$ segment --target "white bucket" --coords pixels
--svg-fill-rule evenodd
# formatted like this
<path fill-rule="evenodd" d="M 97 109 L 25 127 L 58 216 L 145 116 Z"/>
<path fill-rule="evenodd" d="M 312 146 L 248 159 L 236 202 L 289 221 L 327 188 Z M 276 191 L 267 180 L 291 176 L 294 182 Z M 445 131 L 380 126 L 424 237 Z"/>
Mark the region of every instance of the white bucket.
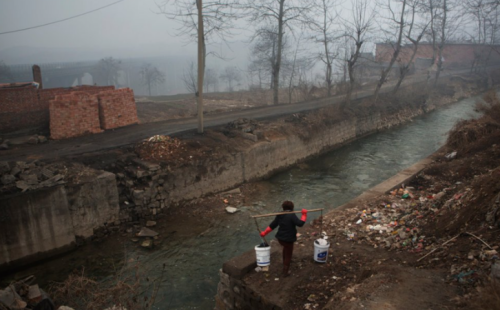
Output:
<path fill-rule="evenodd" d="M 330 242 L 325 245 L 320 245 L 315 242 L 314 243 L 314 261 L 321 263 L 326 263 L 328 255 L 328 251 L 330 246 Z"/>
<path fill-rule="evenodd" d="M 256 256 L 257 265 L 260 266 L 269 266 L 270 264 L 270 252 L 271 248 L 270 246 L 264 247 L 255 246 Z"/>

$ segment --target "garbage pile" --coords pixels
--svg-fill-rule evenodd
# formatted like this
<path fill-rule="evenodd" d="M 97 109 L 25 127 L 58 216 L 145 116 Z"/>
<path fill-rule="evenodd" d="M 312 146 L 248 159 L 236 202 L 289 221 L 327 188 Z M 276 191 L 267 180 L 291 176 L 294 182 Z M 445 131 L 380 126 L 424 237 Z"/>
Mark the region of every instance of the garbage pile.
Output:
<path fill-rule="evenodd" d="M 143 160 L 147 160 L 163 162 L 168 162 L 170 166 L 177 166 L 195 161 L 199 159 L 204 158 L 208 155 L 212 154 L 212 150 L 203 147 L 199 142 L 195 141 L 184 142 L 179 139 L 163 135 L 155 135 L 135 145 L 135 153 Z"/>
<path fill-rule="evenodd" d="M 355 208 L 345 210 L 328 221 L 329 226 L 335 231 L 330 234 L 337 236 L 343 236 L 348 240 L 361 244 L 366 244 L 376 248 L 383 248 L 389 251 L 405 251 L 416 255 L 414 265 L 433 268 L 442 267 L 450 270 L 449 281 L 464 285 L 470 285 L 474 286 L 480 282 L 479 277 L 486 275 L 500 278 L 500 259 L 498 242 L 489 231 L 494 228 L 492 221 L 488 222 L 487 215 L 478 226 L 462 222 L 463 213 L 472 207 L 478 195 L 476 183 L 465 185 L 458 181 L 452 185 L 434 180 L 434 184 L 428 188 L 402 187 L 383 196 L 361 209 Z M 498 266 L 497 276 L 494 272 L 495 261 Z M 459 227 L 456 232 L 452 227 Z M 492 241 L 486 242 L 483 238 Z"/>
<path fill-rule="evenodd" d="M 34 276 L 29 276 L 29 277 L 11 284 L 2 290 L 0 290 L 0 310 L 16 310 L 33 309 L 54 310 L 56 309 L 54 303 L 48 295 L 36 284 L 34 284 L 36 280 Z M 74 310 L 71 308 L 62 306 L 57 309 L 60 310 Z"/>

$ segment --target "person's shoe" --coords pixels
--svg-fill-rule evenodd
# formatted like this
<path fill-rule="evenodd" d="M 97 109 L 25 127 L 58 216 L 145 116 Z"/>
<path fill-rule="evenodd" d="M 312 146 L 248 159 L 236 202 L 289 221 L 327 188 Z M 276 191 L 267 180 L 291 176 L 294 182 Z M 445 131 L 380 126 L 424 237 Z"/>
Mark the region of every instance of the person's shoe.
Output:
<path fill-rule="evenodd" d="M 289 266 L 284 266 L 283 269 L 283 277 L 288 277 L 290 274 L 289 270 Z"/>

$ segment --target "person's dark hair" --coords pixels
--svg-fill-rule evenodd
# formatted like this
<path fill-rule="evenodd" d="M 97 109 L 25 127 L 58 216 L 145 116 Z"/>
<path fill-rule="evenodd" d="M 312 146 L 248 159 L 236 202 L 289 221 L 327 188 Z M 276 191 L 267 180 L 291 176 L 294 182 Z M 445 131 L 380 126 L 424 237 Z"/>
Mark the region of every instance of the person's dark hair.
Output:
<path fill-rule="evenodd" d="M 294 206 L 293 202 L 289 201 L 284 201 L 282 204 L 283 211 L 284 210 L 289 211 L 293 211 L 294 207 Z"/>

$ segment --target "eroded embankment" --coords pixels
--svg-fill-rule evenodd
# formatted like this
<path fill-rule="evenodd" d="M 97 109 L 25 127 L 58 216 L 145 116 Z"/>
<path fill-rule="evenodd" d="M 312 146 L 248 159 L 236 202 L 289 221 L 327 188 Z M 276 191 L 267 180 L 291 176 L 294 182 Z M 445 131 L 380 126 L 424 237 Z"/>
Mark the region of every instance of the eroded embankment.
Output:
<path fill-rule="evenodd" d="M 142 219 L 153 219 L 164 209 L 177 204 L 234 187 L 242 183 L 266 177 L 280 170 L 365 135 L 399 125 L 439 106 L 484 90 L 484 78 L 476 76 L 465 79 L 449 78 L 437 91 L 424 95 L 420 88 L 409 89 L 397 96 L 386 96 L 378 103 L 374 104 L 367 100 L 358 103 L 343 114 L 335 107 L 305 114 L 296 114 L 273 121 L 259 122 L 244 120 L 235 121 L 225 127 L 210 130 L 202 137 L 185 135 L 177 139 L 154 137 L 130 149 L 123 149 L 76 158 L 59 168 L 39 162 L 25 166 L 21 163 L 9 163 L 3 166 L 2 177 L 9 176 L 2 200 L 2 206 L 5 210 L 16 209 L 24 198 L 31 207 L 19 217 L 3 218 L 10 225 L 1 242 L 5 252 L 3 266 L 9 267 L 27 257 L 37 258 L 39 254 L 74 244 L 77 236 L 88 237 L 95 234 L 102 236 L 114 231 L 125 230 L 132 224 L 140 224 Z M 64 210 L 50 213 L 65 216 L 62 221 L 69 224 L 65 233 L 59 233 L 49 227 L 55 222 L 51 217 L 40 217 L 35 213 L 48 207 L 32 197 L 34 192 L 41 196 L 54 190 L 54 184 L 44 182 L 61 175 L 66 184 L 58 186 L 63 193 L 65 204 L 56 204 Z M 85 176 L 107 174 L 94 169 L 103 169 L 117 174 L 105 184 L 100 184 L 106 177 L 95 179 Z M 22 217 L 44 220 L 28 227 L 19 220 Z M 62 242 L 52 242 L 62 235 L 71 236 Z M 86 195 L 68 195 L 85 188 Z M 34 166 L 41 168 L 39 173 L 34 171 Z M 109 187 L 117 190 L 101 190 Z"/>

